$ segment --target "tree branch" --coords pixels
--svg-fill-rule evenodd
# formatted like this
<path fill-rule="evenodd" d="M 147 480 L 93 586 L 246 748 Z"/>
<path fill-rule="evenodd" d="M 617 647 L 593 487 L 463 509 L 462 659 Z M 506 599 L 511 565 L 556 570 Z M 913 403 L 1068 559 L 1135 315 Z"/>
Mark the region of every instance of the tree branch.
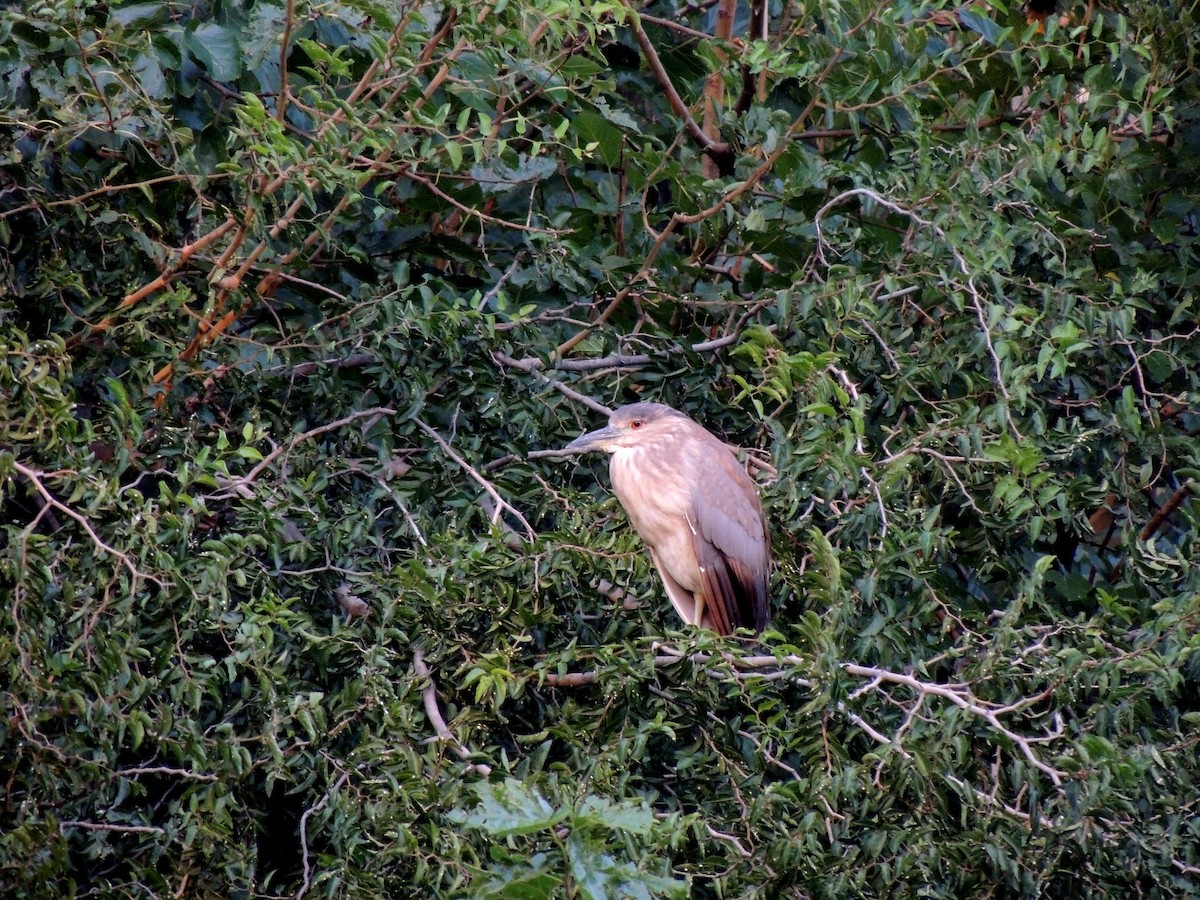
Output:
<path fill-rule="evenodd" d="M 675 88 L 656 51 L 645 32 L 637 14 L 630 10 L 627 19 L 647 63 L 664 93 L 672 109 L 682 120 L 689 135 L 711 156 L 732 158 L 732 148 L 730 144 L 714 140 L 696 121 Z"/>
<path fill-rule="evenodd" d="M 530 358 L 523 360 L 518 360 L 498 351 L 494 351 L 491 356 L 497 364 L 511 367 L 530 375 L 572 400 L 581 404 L 594 411 L 606 416 L 611 415 L 611 410 L 598 402 L 558 381 L 552 379 L 538 371 L 537 360 Z"/>
<path fill-rule="evenodd" d="M 1180 486 L 1160 509 L 1153 515 L 1139 534 L 1139 540 L 1148 541 L 1162 526 L 1171 515 L 1194 489 L 1194 479 L 1189 479 Z"/>
<path fill-rule="evenodd" d="M 465 762 L 470 759 L 471 753 L 462 744 L 448 727 L 440 710 L 436 685 L 424 658 L 424 650 L 416 649 L 413 657 L 414 671 L 418 677 L 428 681 L 422 692 L 423 705 L 427 717 L 433 726 L 438 738 L 448 745 L 459 759 Z M 469 765 L 468 769 L 485 777 L 491 775 L 491 767 L 486 764 L 478 763 Z"/>
<path fill-rule="evenodd" d="M 58 823 L 60 831 L 70 828 L 78 828 L 88 830 L 127 833 L 139 833 L 161 835 L 165 833 L 161 827 L 147 826 L 123 825 L 72 820 L 65 820 Z"/>
<path fill-rule="evenodd" d="M 1012 417 L 1010 408 L 1011 399 L 1004 382 L 1002 365 L 993 342 L 982 297 L 964 256 L 941 228 L 931 221 L 867 188 L 856 188 L 842 192 L 823 205 L 813 218 L 817 242 L 817 258 L 823 266 L 828 266 L 823 250 L 828 244 L 822 233 L 822 220 L 831 209 L 854 197 L 866 197 L 881 206 L 907 218 L 932 232 L 951 253 L 959 270 L 965 279 L 965 286 L 977 319 L 994 370 L 994 382 L 1005 402 L 1004 413 L 1008 426 L 1018 440 L 1023 438 Z"/>
<path fill-rule="evenodd" d="M 906 673 L 842 662 L 838 667 L 847 674 L 869 680 L 846 699 L 853 700 L 868 693 L 883 692 L 886 684 L 901 686 L 915 692 L 918 705 L 924 697 L 936 697 L 985 722 L 994 732 L 1013 744 L 1033 767 L 1047 776 L 1056 787 L 1061 787 L 1068 775 L 1043 761 L 1034 750 L 1034 744 L 1057 740 L 1061 735 L 1061 729 L 1036 738 L 1016 733 L 1002 721 L 1002 717 L 1024 710 L 1050 696 L 1052 688 L 1007 705 L 990 703 L 979 699 L 968 684 L 924 681 Z M 740 680 L 789 678 L 802 686 L 813 687 L 811 680 L 791 676 L 794 669 L 813 666 L 813 661 L 796 655 L 755 655 L 741 656 L 728 652 L 716 654 L 705 652 L 685 654 L 657 643 L 653 646 L 658 652 L 651 660 L 655 668 L 666 667 L 686 661 L 703 668 L 718 660 L 726 663 L 731 671 L 708 670 L 711 677 Z M 902 745 L 903 733 L 908 729 L 908 722 L 892 737 L 884 735 L 847 707 L 844 702 L 838 702 L 838 709 L 855 725 L 877 742 L 891 746 L 903 755 L 908 756 Z M 577 687 L 596 683 L 602 673 L 598 670 L 562 674 L 545 672 L 538 673 L 541 683 L 555 687 Z"/>
<path fill-rule="evenodd" d="M 142 580 L 149 580 L 165 590 L 169 584 L 154 576 L 145 574 L 139 570 L 130 556 L 105 542 L 97 533 L 87 518 L 57 499 L 45 486 L 42 480 L 45 474 L 23 464 L 14 458 L 11 463 L 14 470 L 32 484 L 35 490 L 46 505 L 73 520 L 82 528 L 97 549 L 116 558 L 129 572 L 132 578 L 131 591 L 136 590 L 137 583 Z"/>
<path fill-rule="evenodd" d="M 346 770 L 315 805 L 305 810 L 300 819 L 299 831 L 302 850 L 302 859 L 304 878 L 301 886 L 296 893 L 297 900 L 301 900 L 310 888 L 312 877 L 307 836 L 307 823 L 312 814 L 323 808 L 331 798 L 350 777 L 351 772 Z"/>
<path fill-rule="evenodd" d="M 418 419 L 413 419 L 414 423 L 437 443 L 444 453 L 448 456 L 474 479 L 497 505 L 490 517 L 494 525 L 498 520 L 501 510 L 506 510 L 518 520 L 525 530 L 525 539 L 532 544 L 536 539 L 536 534 L 522 513 L 505 500 L 490 482 L 456 452 L 435 430 Z"/>
<path fill-rule="evenodd" d="M 245 496 L 244 491 L 282 454 L 290 452 L 299 443 L 329 432 L 337 430 L 361 418 L 375 416 L 394 416 L 397 412 L 389 407 L 376 407 L 368 409 L 356 411 L 340 419 L 293 436 L 287 443 L 277 447 L 265 456 L 243 476 L 229 480 L 224 493 L 213 495 L 214 500 L 236 495 Z"/>

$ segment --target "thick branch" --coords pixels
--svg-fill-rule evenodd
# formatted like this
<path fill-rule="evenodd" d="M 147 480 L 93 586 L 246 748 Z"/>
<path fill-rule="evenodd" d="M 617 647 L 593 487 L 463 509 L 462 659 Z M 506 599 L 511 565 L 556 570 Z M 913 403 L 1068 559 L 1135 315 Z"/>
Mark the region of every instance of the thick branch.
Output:
<path fill-rule="evenodd" d="M 1168 500 L 1150 519 L 1139 535 L 1139 539 L 1143 541 L 1149 540 L 1162 526 L 1171 515 L 1194 489 L 1194 479 L 1189 479 L 1178 488 Z"/>
<path fill-rule="evenodd" d="M 414 670 L 418 677 L 428 681 L 422 692 L 423 705 L 428 719 L 433 726 L 438 738 L 446 743 L 461 760 L 466 761 L 470 759 L 470 753 L 448 727 L 440 710 L 436 685 L 424 658 L 424 651 L 418 649 L 413 653 Z M 471 764 L 471 770 L 486 777 L 491 774 L 491 767 L 485 764 Z"/>

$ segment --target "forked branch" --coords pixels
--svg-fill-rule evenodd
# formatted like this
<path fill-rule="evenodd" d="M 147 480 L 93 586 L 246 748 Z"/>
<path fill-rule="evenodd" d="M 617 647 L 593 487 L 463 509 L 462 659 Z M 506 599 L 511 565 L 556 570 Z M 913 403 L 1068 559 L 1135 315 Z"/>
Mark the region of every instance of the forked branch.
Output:
<path fill-rule="evenodd" d="M 891 747 L 904 756 L 909 755 L 904 748 L 904 738 L 925 699 L 940 699 L 960 709 L 971 717 L 983 722 L 996 734 L 1016 748 L 1025 759 L 1060 789 L 1069 775 L 1043 760 L 1036 750 L 1036 745 L 1055 741 L 1063 735 L 1060 727 L 1041 735 L 1030 736 L 1016 731 L 1006 722 L 1006 718 L 1023 712 L 1049 698 L 1052 689 L 1048 688 L 1036 695 L 1005 704 L 998 704 L 980 698 L 969 684 L 925 681 L 907 673 L 843 662 L 839 667 L 847 674 L 863 680 L 863 685 L 837 703 L 838 709 L 850 722 L 877 742 Z M 651 659 L 655 669 L 687 662 L 705 670 L 710 677 L 743 681 L 753 679 L 786 680 L 811 688 L 814 682 L 794 674 L 797 669 L 811 667 L 813 660 L 795 655 L 775 656 L 701 652 L 686 654 L 665 645 L 655 644 L 656 655 Z M 891 703 L 908 710 L 908 715 L 895 734 L 890 736 L 877 729 L 850 708 L 850 702 L 872 693 L 882 694 Z M 568 673 L 539 673 L 541 683 L 555 687 L 578 687 L 596 683 L 602 674 L 599 670 Z M 911 693 L 912 699 L 892 698 L 888 687 L 901 687 Z M 714 663 L 725 663 L 725 668 L 713 668 Z"/>

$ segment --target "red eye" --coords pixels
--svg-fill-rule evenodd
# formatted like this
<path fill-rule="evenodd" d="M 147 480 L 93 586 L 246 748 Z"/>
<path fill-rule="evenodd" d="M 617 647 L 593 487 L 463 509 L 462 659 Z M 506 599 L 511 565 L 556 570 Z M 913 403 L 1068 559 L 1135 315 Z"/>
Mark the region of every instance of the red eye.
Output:
<path fill-rule="evenodd" d="M 631 420 L 630 425 L 630 429 L 636 429 L 641 428 L 645 421 L 639 418 Z"/>

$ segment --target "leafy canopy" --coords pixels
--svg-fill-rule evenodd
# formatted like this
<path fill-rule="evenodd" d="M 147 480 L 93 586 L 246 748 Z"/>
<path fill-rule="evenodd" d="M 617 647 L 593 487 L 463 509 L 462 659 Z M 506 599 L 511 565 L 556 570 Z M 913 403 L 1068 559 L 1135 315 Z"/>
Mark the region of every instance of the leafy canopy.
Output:
<path fill-rule="evenodd" d="M 1014 2 L 572 3 L 532 0 L 474 5 L 274 0 L 54 0 L 0 11 L 0 691 L 0 886 L 6 896 L 461 896 L 518 897 L 1189 896 L 1200 878 L 1197 507 L 1200 113 L 1194 5 L 1068 3 L 1039 21 Z M 773 627 L 755 644 L 681 629 L 606 482 L 602 462 L 539 457 L 638 397 L 672 403 L 744 449 L 761 483 L 776 556 Z"/>

